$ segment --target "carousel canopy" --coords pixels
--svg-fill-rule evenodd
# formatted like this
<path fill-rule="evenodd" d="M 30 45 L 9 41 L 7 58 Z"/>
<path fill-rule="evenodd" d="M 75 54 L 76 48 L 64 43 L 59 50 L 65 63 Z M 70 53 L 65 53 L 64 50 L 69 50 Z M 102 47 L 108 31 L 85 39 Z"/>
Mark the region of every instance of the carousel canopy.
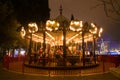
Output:
<path fill-rule="evenodd" d="M 72 28 L 73 30 L 73 28 L 69 26 L 71 25 L 70 21 L 72 21 L 62 15 L 62 9 L 60 6 L 60 15 L 58 16 L 53 20 L 52 21 L 50 25 L 48 27 L 49 22 L 47 25 L 48 28 L 45 30 L 46 37 L 45 35 L 46 43 L 53 45 L 51 46 L 59 45 L 63 45 L 63 38 L 64 40 L 63 33 L 63 27 L 65 28 L 66 34 L 66 44 L 68 44 L 72 42 L 77 43 L 81 43 L 82 41 L 82 32 L 80 30 L 81 30 L 77 25 L 77 28 L 75 28 L 79 30 L 77 30 L 74 29 L 74 30 L 74 31 L 69 28 Z M 33 37 L 33 41 L 38 42 L 44 43 L 43 42 L 43 31 L 40 31 L 32 35 Z M 89 41 L 93 40 L 93 35 L 90 33 L 86 33 L 84 36 L 85 41 Z M 77 22 L 79 21 L 75 22 L 78 24 L 79 22 L 79 26 L 83 27 L 81 26 L 83 26 L 81 21 Z M 54 25 L 53 25 L 56 21 L 57 23 Z M 72 25 L 74 25 L 73 23 Z M 49 29 L 51 30 L 48 30 Z"/>

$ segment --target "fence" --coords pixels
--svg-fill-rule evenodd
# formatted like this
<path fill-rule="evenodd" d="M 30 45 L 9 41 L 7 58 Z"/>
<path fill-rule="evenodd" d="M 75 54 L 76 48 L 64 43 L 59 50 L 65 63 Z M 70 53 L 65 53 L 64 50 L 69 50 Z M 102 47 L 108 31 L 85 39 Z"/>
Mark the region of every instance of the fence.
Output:
<path fill-rule="evenodd" d="M 68 67 L 71 69 L 55 69 L 57 68 L 61 68 L 61 66 L 57 66 L 55 67 L 54 65 L 52 66 L 49 65 L 49 62 L 47 66 L 46 65 L 44 66 L 39 64 L 35 64 L 33 63 L 29 65 L 31 66 L 38 66 L 36 67 L 28 67 L 24 65 L 27 63 L 28 63 L 28 61 L 27 57 L 23 56 L 14 58 L 15 57 L 4 56 L 3 61 L 3 65 L 5 69 L 13 71 L 18 72 L 25 74 L 43 75 L 44 76 L 79 76 L 90 75 L 95 74 L 108 72 L 110 68 L 117 67 L 119 64 L 119 56 L 114 56 L 106 55 L 102 55 L 104 56 L 99 56 L 97 57 L 97 61 L 99 64 L 99 65 L 95 67 L 85 68 L 87 69 L 83 68 L 79 68 L 80 66 L 76 69 L 74 68 L 77 66 L 72 65 L 74 66 Z M 54 63 L 54 60 L 53 61 Z"/>

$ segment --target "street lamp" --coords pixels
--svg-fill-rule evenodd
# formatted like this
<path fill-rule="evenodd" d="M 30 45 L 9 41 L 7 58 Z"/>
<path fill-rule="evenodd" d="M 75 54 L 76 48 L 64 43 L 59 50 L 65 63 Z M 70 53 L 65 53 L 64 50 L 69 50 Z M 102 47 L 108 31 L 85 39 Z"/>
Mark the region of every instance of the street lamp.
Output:
<path fill-rule="evenodd" d="M 32 49 L 31 51 L 32 47 L 32 34 L 33 34 L 38 31 L 38 28 L 36 23 L 29 23 L 28 26 L 28 31 L 30 34 L 30 38 L 29 51 L 28 51 L 30 59 L 29 62 L 30 65 L 32 61 L 31 55 L 32 51 Z"/>

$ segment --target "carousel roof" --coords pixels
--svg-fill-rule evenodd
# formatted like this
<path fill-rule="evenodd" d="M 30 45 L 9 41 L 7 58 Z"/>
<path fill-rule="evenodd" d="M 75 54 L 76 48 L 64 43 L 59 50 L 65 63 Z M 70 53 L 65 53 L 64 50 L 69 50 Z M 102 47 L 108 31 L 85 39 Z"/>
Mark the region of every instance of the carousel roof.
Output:
<path fill-rule="evenodd" d="M 69 21 L 71 21 L 62 15 L 59 15 L 59 16 L 55 18 L 55 21 L 59 22 L 59 25 L 60 23 L 59 29 L 63 28 L 65 25 L 65 27 L 69 27 L 68 24 L 69 26 Z"/>
<path fill-rule="evenodd" d="M 59 16 L 54 19 L 59 22 L 65 22 L 63 21 L 68 22 L 70 21 L 70 20 L 64 16 L 60 14 Z"/>
<path fill-rule="evenodd" d="M 60 9 L 60 15 L 55 18 L 55 21 L 59 22 L 60 26 L 59 25 L 60 29 L 64 26 L 67 27 L 68 27 L 70 20 L 64 16 L 63 17 L 62 12 L 63 10 L 61 5 L 59 11 Z"/>
<path fill-rule="evenodd" d="M 54 20 L 58 22 L 59 22 L 60 25 L 58 30 L 56 31 L 48 31 L 44 32 L 46 33 L 46 43 L 49 43 L 53 45 L 62 45 L 63 43 L 63 30 L 62 32 L 63 27 L 66 27 L 66 43 L 74 42 L 78 43 L 76 42 L 81 42 L 81 38 L 82 40 L 81 36 L 81 32 L 75 32 L 69 29 L 70 20 L 62 15 L 62 7 L 60 7 L 60 15 L 55 18 Z M 43 32 L 38 32 L 40 33 L 33 34 L 33 41 L 39 42 L 43 42 Z M 85 37 L 88 38 L 89 38 L 89 36 Z M 88 35 L 87 33 L 86 35 Z"/>

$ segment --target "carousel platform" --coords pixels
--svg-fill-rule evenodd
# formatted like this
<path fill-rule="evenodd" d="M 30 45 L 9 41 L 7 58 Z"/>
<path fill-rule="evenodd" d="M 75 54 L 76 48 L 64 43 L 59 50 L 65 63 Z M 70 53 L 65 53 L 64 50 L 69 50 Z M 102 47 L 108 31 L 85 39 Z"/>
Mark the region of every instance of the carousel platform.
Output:
<path fill-rule="evenodd" d="M 95 63 L 87 63 L 84 65 L 81 63 L 77 63 L 73 65 L 71 65 L 68 63 L 65 64 L 67 65 L 62 65 L 55 63 L 48 64 L 50 63 L 48 63 L 44 65 L 39 63 L 40 64 L 36 64 L 32 63 L 32 64 L 27 63 L 23 64 L 27 67 L 32 68 L 42 69 L 49 70 L 73 70 L 82 69 L 86 69 L 95 67 L 99 66 L 99 64 L 97 61 L 95 65 Z"/>

